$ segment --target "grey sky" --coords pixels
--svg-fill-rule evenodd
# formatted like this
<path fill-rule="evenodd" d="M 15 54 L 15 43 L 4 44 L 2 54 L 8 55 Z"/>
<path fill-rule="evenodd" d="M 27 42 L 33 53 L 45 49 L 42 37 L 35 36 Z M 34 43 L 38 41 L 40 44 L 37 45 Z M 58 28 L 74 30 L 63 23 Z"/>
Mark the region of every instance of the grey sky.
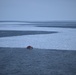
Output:
<path fill-rule="evenodd" d="M 17 20 L 32 21 L 44 21 L 59 20 L 76 20 L 76 0 L 0 0 L 0 20 Z"/>

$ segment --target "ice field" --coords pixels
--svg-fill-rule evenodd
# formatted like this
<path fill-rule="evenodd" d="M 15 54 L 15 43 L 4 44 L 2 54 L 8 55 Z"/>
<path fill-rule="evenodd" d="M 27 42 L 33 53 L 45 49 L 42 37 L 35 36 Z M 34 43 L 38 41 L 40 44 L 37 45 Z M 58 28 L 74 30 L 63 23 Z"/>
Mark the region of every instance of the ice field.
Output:
<path fill-rule="evenodd" d="M 48 27 L 38 27 L 34 26 L 22 25 L 23 26 L 19 25 L 2 25 L 1 23 L 0 28 L 0 30 L 8 30 L 23 31 L 28 31 L 26 30 L 31 31 L 55 31 L 58 33 L 48 34 L 42 34 L 28 35 L 15 36 L 5 37 L 0 37 L 0 47 L 4 47 L 17 48 L 25 48 L 29 45 L 33 46 L 34 48 L 43 49 L 52 49 L 67 50 L 76 50 L 76 29 L 68 28 L 62 28 Z"/>

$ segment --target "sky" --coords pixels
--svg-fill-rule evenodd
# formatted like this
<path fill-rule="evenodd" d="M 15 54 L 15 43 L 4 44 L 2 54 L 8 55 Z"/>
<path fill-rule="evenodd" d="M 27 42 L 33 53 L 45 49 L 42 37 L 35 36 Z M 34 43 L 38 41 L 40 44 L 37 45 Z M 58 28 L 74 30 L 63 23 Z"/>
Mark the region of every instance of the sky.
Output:
<path fill-rule="evenodd" d="M 69 20 L 76 21 L 76 0 L 0 0 L 0 20 L 13 20 L 28 21 L 64 21 L 68 20 L 69 22 Z"/>

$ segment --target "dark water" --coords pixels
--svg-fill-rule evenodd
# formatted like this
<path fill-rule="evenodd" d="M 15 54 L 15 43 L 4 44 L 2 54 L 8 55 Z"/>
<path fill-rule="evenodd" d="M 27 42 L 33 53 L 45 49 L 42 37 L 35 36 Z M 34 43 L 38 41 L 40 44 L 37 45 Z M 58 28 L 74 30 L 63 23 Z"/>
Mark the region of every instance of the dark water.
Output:
<path fill-rule="evenodd" d="M 64 28 L 76 28 L 76 22 L 65 22 L 61 21 L 63 22 L 59 21 L 57 22 L 33 22 L 30 24 L 28 25 L 35 25 L 39 27 L 58 27 L 61 28 L 59 27 Z M 24 23 L 23 25 L 25 25 Z"/>
<path fill-rule="evenodd" d="M 9 23 L 10 22 L 10 23 L 12 22 L 12 23 L 17 22 L 18 23 L 18 25 L 29 25 L 30 26 L 30 25 L 34 25 L 39 27 L 61 27 L 61 28 L 76 28 L 76 21 L 0 21 L 0 23 L 5 23 L 6 22 L 6 23 L 8 22 Z M 30 24 L 26 24 L 26 23 L 30 23 Z M 25 23 L 23 24 L 23 23 Z M 20 23 L 20 24 L 19 23 Z M 21 24 L 22 23 L 22 24 Z"/>
<path fill-rule="evenodd" d="M 76 22 L 47 22 L 43 23 L 38 23 L 37 26 L 42 27 L 58 27 L 61 28 L 59 27 L 64 28 L 76 28 Z"/>
<path fill-rule="evenodd" d="M 35 49 L 29 50 L 25 48 L 1 48 L 0 46 L 0 75 L 76 75 L 76 51 L 71 50 L 69 51 L 65 50 L 61 50 L 45 49 Z"/>
<path fill-rule="evenodd" d="M 0 30 L 0 37 L 4 37 L 15 36 L 28 35 L 33 35 L 44 34 L 48 34 L 59 33 L 55 31 L 21 31 L 9 30 Z"/>

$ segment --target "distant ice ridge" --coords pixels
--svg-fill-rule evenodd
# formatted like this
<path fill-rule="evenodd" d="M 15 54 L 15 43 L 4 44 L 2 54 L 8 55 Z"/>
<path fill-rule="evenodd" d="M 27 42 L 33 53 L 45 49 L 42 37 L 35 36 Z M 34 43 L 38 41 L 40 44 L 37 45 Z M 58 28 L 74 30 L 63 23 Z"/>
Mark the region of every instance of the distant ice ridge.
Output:
<path fill-rule="evenodd" d="M 18 48 L 26 48 L 26 46 L 30 45 L 34 47 L 34 48 L 47 49 L 51 49 L 66 50 L 76 50 L 76 29 L 64 28 L 54 28 L 48 27 L 50 28 L 44 27 L 35 27 L 31 26 L 33 27 L 27 27 L 29 26 L 25 27 L 26 26 L 20 27 L 22 26 L 16 27 L 10 27 L 6 26 L 8 27 L 3 27 L 1 28 L 0 26 L 0 30 L 3 30 L 1 29 L 6 30 L 18 30 L 27 31 L 25 30 L 36 31 L 34 30 L 39 31 L 56 31 L 60 33 L 48 34 L 42 34 L 38 35 L 40 34 L 36 35 L 28 35 L 18 36 L 8 37 L 4 37 L 0 38 L 0 47 L 10 47 L 13 48 L 11 47 Z"/>
<path fill-rule="evenodd" d="M 6 24 L 4 25 L 9 24 L 11 25 L 12 23 L 12 25 L 17 24 L 31 24 L 29 23 L 25 22 L 27 23 L 23 22 L 0 22 L 0 25 L 3 24 L 1 25 Z"/>

